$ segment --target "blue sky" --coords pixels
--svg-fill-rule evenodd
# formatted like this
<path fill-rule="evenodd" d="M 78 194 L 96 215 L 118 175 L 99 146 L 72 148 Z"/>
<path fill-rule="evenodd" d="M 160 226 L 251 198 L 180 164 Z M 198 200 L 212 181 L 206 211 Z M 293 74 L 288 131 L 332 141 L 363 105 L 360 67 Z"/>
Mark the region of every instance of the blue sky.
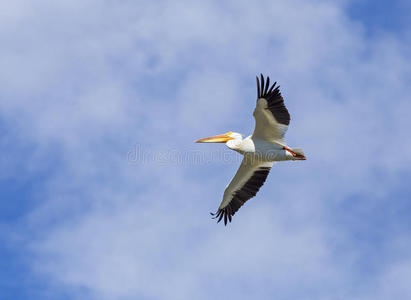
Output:
<path fill-rule="evenodd" d="M 410 149 L 411 40 L 410 5 L 408 1 L 395 1 L 383 5 L 368 1 L 231 1 L 176 2 L 172 1 L 86 1 L 17 1 L 1 4 L 0 133 L 0 271 L 0 299 L 372 299 L 410 299 L 411 254 Z M 224 188 L 236 171 L 241 157 L 221 145 L 200 145 L 192 143 L 195 139 L 229 131 L 251 134 L 253 127 L 252 113 L 256 95 L 255 76 L 261 72 L 279 82 L 292 118 L 286 138 L 290 146 L 303 148 L 308 158 L 305 162 L 285 162 L 275 165 L 259 194 L 242 208 L 228 227 L 215 224 L 208 214 L 219 206 Z"/>

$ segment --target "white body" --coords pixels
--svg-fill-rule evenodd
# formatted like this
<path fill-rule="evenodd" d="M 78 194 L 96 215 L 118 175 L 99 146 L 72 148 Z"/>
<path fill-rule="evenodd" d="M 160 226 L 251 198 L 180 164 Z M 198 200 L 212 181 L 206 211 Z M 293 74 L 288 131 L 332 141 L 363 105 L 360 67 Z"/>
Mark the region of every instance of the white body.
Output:
<path fill-rule="evenodd" d="M 238 139 L 231 140 L 226 143 L 227 147 L 238 152 L 248 158 L 263 162 L 270 162 L 290 160 L 299 160 L 289 152 L 285 150 L 283 145 L 278 142 L 263 140 L 256 138 L 252 136 L 248 136 L 248 137 L 242 140 Z"/>

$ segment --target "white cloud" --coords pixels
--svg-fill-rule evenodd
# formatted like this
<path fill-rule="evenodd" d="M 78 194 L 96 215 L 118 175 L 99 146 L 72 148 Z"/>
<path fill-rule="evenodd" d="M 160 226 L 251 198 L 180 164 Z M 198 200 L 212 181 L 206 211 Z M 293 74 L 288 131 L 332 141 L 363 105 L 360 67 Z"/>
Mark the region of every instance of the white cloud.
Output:
<path fill-rule="evenodd" d="M 334 207 L 349 200 L 354 195 L 382 198 L 390 193 L 411 160 L 406 137 L 410 122 L 407 118 L 410 68 L 404 43 L 393 35 L 372 40 L 365 37 L 361 25 L 350 20 L 339 3 L 284 1 L 265 1 L 252 5 L 246 2 L 219 3 L 211 1 L 201 3 L 160 1 L 156 2 L 69 2 L 62 4 L 43 2 L 29 8 L 8 9 L 7 26 L 0 33 L 6 42 L 0 56 L 6 67 L 0 71 L 2 98 L 0 112 L 6 123 L 27 143 L 37 145 L 39 154 L 30 169 L 34 174 L 47 162 L 49 153 L 57 153 L 60 163 L 44 183 L 43 200 L 25 219 L 33 231 L 20 233 L 28 242 L 34 274 L 44 274 L 55 289 L 85 288 L 87 294 L 77 293 L 72 297 L 118 299 L 150 298 L 185 299 L 234 298 L 287 299 L 370 298 L 359 289 L 352 288 L 354 278 L 368 275 L 371 282 L 379 282 L 380 277 L 365 273 L 355 266 L 359 250 L 349 229 L 333 222 Z M 288 134 L 289 145 L 303 146 L 309 159 L 302 164 L 286 163 L 276 165 L 260 194 L 237 214 L 230 227 L 217 226 L 207 218 L 208 211 L 217 207 L 224 187 L 238 166 L 218 160 L 207 164 L 178 164 L 149 161 L 143 164 L 127 162 L 127 154 L 137 143 L 154 152 L 216 151 L 217 145 L 200 147 L 191 143 L 197 138 L 230 130 L 246 133 L 252 131 L 253 123 L 251 116 L 255 95 L 254 75 L 260 71 L 279 81 L 293 119 Z M 393 278 L 402 272 L 399 263 L 381 277 Z M 376 171 L 386 174 L 383 183 L 374 175 Z M 341 254 L 341 243 L 349 254 Z M 395 291 L 385 287 L 386 295 Z M 398 237 L 386 236 L 387 242 Z"/>

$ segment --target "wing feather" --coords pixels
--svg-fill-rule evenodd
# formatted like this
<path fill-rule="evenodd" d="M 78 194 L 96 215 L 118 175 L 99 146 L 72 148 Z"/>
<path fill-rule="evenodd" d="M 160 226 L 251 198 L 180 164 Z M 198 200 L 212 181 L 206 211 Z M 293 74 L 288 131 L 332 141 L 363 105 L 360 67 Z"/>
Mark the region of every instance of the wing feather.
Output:
<path fill-rule="evenodd" d="M 261 86 L 257 76 L 257 93 L 258 97 L 256 107 L 253 114 L 255 119 L 255 129 L 252 137 L 254 137 L 270 141 L 283 142 L 284 136 L 288 128 L 290 120 L 290 115 L 284 103 L 284 100 L 281 94 L 278 86 L 276 86 L 276 81 L 269 89 L 270 80 L 268 76 L 267 79 L 266 84 L 264 84 L 264 78 L 261 73 Z"/>
<path fill-rule="evenodd" d="M 244 158 L 237 172 L 225 190 L 222 202 L 216 214 L 212 214 L 214 218 L 218 218 L 218 223 L 224 218 L 225 226 L 227 223 L 227 217 L 229 222 L 231 222 L 233 216 L 245 202 L 255 196 L 265 181 L 274 162 L 260 162 L 250 161 L 246 158 Z"/>

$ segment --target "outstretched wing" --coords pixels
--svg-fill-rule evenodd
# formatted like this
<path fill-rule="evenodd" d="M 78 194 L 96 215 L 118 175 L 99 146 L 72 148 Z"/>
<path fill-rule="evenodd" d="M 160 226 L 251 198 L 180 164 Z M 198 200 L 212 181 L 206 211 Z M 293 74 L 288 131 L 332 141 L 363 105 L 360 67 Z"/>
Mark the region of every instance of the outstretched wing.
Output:
<path fill-rule="evenodd" d="M 219 223 L 224 217 L 225 226 L 227 224 L 227 220 L 231 223 L 232 217 L 245 202 L 255 196 L 265 181 L 274 162 L 260 162 L 249 160 L 245 156 L 237 172 L 225 190 L 222 202 L 216 214 L 212 214 L 214 218 L 218 218 Z"/>
<path fill-rule="evenodd" d="M 270 88 L 270 79 L 268 76 L 265 84 L 263 75 L 261 73 L 261 86 L 257 76 L 257 87 L 258 95 L 256 107 L 253 113 L 255 120 L 255 128 L 253 133 L 253 137 L 273 142 L 279 142 L 284 145 L 284 136 L 288 128 L 290 120 L 290 115 L 284 104 L 284 100 L 281 94 L 278 85 L 276 88 L 276 81 Z"/>

